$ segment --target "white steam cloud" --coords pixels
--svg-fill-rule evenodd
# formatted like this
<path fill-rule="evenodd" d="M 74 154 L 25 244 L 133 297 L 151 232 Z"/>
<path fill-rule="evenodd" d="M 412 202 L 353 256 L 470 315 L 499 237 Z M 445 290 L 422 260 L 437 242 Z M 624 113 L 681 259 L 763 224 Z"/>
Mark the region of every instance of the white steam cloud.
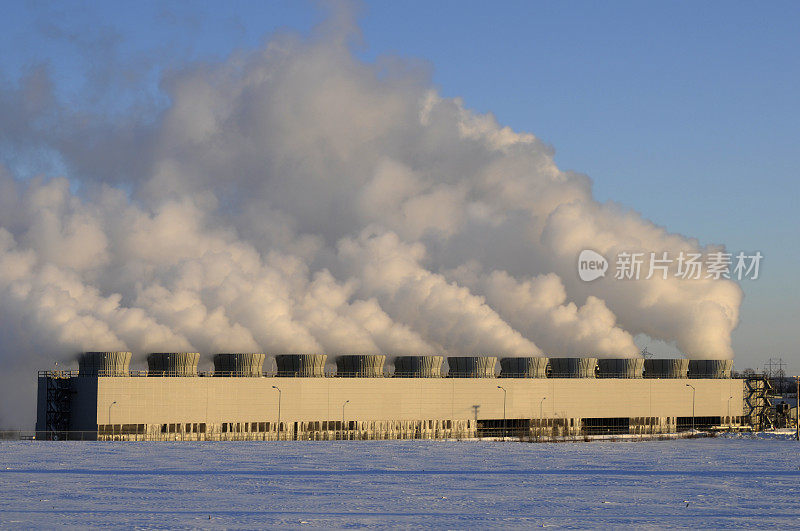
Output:
<path fill-rule="evenodd" d="M 579 281 L 576 270 L 577 255 L 588 247 L 609 257 L 619 251 L 704 251 L 695 240 L 669 233 L 632 212 L 593 200 L 589 178 L 556 168 L 551 151 L 533 135 L 517 133 L 465 108 L 459 100 L 439 97 L 424 74 L 397 59 L 366 63 L 354 58 L 346 43 L 352 27 L 343 16 L 308 39 L 279 35 L 257 52 L 235 55 L 220 63 L 188 65 L 162 81 L 171 104 L 162 112 L 143 120 L 72 113 L 51 95 L 46 74 L 38 71 L 19 87 L 0 89 L 0 147 L 17 153 L 44 150 L 57 154 L 74 177 L 17 178 L 10 163 L 0 169 L 0 354 L 4 369 L 1 418 L 8 424 L 29 422 L 33 410 L 11 398 L 33 402 L 34 372 L 83 350 L 230 352 L 234 351 L 416 354 L 569 355 L 636 356 L 633 335 L 642 334 L 673 343 L 690 357 L 729 358 L 742 295 L 736 283 L 724 280 Z"/>

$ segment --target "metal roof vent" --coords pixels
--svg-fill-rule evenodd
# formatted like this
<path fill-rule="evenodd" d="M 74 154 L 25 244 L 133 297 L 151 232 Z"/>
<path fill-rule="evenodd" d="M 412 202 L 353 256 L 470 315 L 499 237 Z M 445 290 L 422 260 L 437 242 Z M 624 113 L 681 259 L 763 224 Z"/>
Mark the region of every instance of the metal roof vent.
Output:
<path fill-rule="evenodd" d="M 576 358 L 550 358 L 551 371 L 550 378 L 595 378 L 597 373 L 597 358 L 590 357 L 586 358 Z"/>
<path fill-rule="evenodd" d="M 186 377 L 198 375 L 197 367 L 199 362 L 200 357 L 199 353 L 184 353 L 152 353 L 147 356 L 148 370 L 148 376 L 177 376 Z"/>
<path fill-rule="evenodd" d="M 501 369 L 500 377 L 517 378 L 546 378 L 548 373 L 549 361 L 548 357 L 510 357 L 500 359 Z"/>
<path fill-rule="evenodd" d="M 129 367 L 132 355 L 131 352 L 126 352 L 117 351 L 113 352 L 84 352 L 79 358 L 79 376 L 130 376 Z"/>
<path fill-rule="evenodd" d="M 448 357 L 449 371 L 449 377 L 468 378 L 492 378 L 495 376 L 494 372 L 498 357 L 486 356 L 461 356 L 459 357 Z"/>
<path fill-rule="evenodd" d="M 731 378 L 733 364 L 732 360 L 690 360 L 688 367 L 688 378 L 724 379 Z"/>
<path fill-rule="evenodd" d="M 442 376 L 442 372 L 443 356 L 402 356 L 395 359 L 395 377 L 413 377 L 434 378 Z"/>
<path fill-rule="evenodd" d="M 385 355 L 343 355 L 336 358 L 337 372 L 337 376 L 344 377 L 384 377 L 383 373 L 386 357 Z"/>
<path fill-rule="evenodd" d="M 261 377 L 263 374 L 263 366 L 265 359 L 265 354 L 261 353 L 220 353 L 213 356 L 214 370 L 214 376 L 254 377 Z"/>
<path fill-rule="evenodd" d="M 328 356 L 324 354 L 294 354 L 290 355 L 276 355 L 277 377 L 325 377 L 325 363 Z"/>
<path fill-rule="evenodd" d="M 687 378 L 687 375 L 689 363 L 689 359 L 645 359 L 644 368 L 644 378 Z"/>
<path fill-rule="evenodd" d="M 644 358 L 609 358 L 607 359 L 599 359 L 598 364 L 599 368 L 598 377 L 603 378 L 643 378 L 644 362 Z"/>

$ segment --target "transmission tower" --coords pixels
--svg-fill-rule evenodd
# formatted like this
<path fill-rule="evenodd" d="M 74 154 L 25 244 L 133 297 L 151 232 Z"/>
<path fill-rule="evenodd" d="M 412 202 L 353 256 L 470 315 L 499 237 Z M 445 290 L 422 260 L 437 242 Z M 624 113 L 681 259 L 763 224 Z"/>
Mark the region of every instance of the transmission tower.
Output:
<path fill-rule="evenodd" d="M 782 358 L 770 358 L 765 365 L 765 373 L 768 378 L 781 378 L 785 377 L 785 373 L 784 368 L 786 365 Z"/>

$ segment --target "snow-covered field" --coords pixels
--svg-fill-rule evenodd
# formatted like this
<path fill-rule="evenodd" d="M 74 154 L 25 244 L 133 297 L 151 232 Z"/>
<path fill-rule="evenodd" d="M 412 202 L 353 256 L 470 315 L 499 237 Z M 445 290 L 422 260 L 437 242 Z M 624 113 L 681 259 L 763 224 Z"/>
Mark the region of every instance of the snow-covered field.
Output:
<path fill-rule="evenodd" d="M 464 441 L 287 442 L 281 443 L 92 443 L 0 442 L 0 528 L 120 526 L 230 528 L 368 527 L 381 526 L 466 528 L 554 526 L 559 527 L 791 527 L 800 527 L 800 444 L 787 438 L 724 438 L 638 442 L 609 442 L 542 444 Z"/>

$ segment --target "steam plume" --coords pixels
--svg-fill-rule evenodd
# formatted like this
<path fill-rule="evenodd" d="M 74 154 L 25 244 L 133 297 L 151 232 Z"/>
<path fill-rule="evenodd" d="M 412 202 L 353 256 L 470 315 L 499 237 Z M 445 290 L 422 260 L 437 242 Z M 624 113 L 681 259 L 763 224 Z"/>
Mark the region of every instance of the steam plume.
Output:
<path fill-rule="evenodd" d="M 579 250 L 590 248 L 610 256 L 619 251 L 703 251 L 695 240 L 667 232 L 631 211 L 593 200 L 589 178 L 557 168 L 551 150 L 534 136 L 499 125 L 492 116 L 472 113 L 460 100 L 442 98 L 432 88 L 426 73 L 396 58 L 367 63 L 354 58 L 346 43 L 354 25 L 341 14 L 309 39 L 280 34 L 259 51 L 236 54 L 218 63 L 190 64 L 163 79 L 170 106 L 143 119 L 72 111 L 54 97 L 46 72 L 37 71 L 18 86 L 0 89 L 1 152 L 58 154 L 70 177 L 51 175 L 22 180 L 11 157 L 0 170 L 0 348 L 4 370 L 1 416 L 20 425 L 32 418 L 32 408 L 20 408 L 11 395 L 33 402 L 33 371 L 81 350 L 244 352 L 296 352 L 416 354 L 575 355 L 635 356 L 634 335 L 642 333 L 672 343 L 692 357 L 731 358 L 730 334 L 737 324 L 741 292 L 735 283 L 723 280 L 579 281 L 575 267 Z"/>

